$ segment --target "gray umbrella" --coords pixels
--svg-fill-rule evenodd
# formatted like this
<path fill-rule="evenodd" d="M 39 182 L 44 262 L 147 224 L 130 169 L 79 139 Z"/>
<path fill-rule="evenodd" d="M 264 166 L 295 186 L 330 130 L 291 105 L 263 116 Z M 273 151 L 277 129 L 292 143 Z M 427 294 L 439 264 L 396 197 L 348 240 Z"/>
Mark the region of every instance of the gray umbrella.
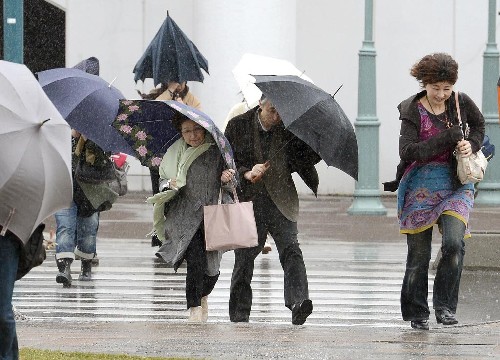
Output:
<path fill-rule="evenodd" d="M 280 115 L 286 129 L 310 146 L 328 165 L 338 168 L 357 180 L 358 174 L 358 148 L 357 141 L 353 126 L 340 106 L 332 96 L 312 83 L 297 76 L 265 76 L 253 75 L 256 80 L 255 84 L 273 104 Z"/>

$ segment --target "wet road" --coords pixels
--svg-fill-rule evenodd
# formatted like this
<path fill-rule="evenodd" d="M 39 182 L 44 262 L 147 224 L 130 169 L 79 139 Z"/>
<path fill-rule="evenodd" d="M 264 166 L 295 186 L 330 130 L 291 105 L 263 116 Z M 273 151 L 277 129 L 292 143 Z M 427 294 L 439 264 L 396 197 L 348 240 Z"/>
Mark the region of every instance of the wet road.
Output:
<path fill-rule="evenodd" d="M 13 303 L 23 313 L 33 319 L 77 319 L 85 321 L 155 321 L 178 322 L 187 318 L 184 289 L 185 267 L 175 273 L 154 256 L 154 251 L 145 235 L 150 227 L 150 207 L 143 203 L 140 195 L 123 199 L 109 212 L 102 215 L 98 244 L 99 265 L 93 268 L 93 282 L 81 282 L 77 281 L 80 262 L 76 260 L 72 267 L 74 282 L 69 290 L 55 283 L 56 268 L 52 251 L 46 262 L 16 284 Z M 316 199 L 302 200 L 300 237 L 309 279 L 310 294 L 315 310 L 306 323 L 324 326 L 353 326 L 398 327 L 409 326 L 400 319 L 399 294 L 404 270 L 406 246 L 402 238 L 398 235 L 394 217 L 351 217 L 339 210 L 346 205 L 345 199 Z M 253 283 L 254 297 L 251 322 L 290 323 L 291 312 L 283 306 L 283 278 L 277 252 L 275 248 L 270 254 L 259 256 L 256 261 Z M 495 272 L 464 272 L 458 317 L 466 324 L 500 319 L 499 298 L 500 275 Z M 220 278 L 209 300 L 210 311 L 209 322 L 228 322 L 228 291 L 234 258 L 232 251 L 223 255 Z M 374 220 L 379 222 L 361 239 L 351 241 L 353 234 Z M 352 228 L 351 235 L 343 240 L 337 238 L 338 230 Z M 429 302 L 431 303 L 433 274 L 429 276 Z M 374 235 L 385 233 L 383 240 L 371 241 Z M 389 213 L 393 212 L 389 201 Z M 434 255 L 438 245 L 435 241 Z"/>
<path fill-rule="evenodd" d="M 184 292 L 185 268 L 176 273 L 156 259 L 149 240 L 144 235 L 149 231 L 151 208 L 143 202 L 145 194 L 131 194 L 120 200 L 111 211 L 102 214 L 97 251 L 101 262 L 94 270 L 94 279 L 91 283 L 74 280 L 72 288 L 66 289 L 55 283 L 56 268 L 52 253 L 45 263 L 16 284 L 14 298 L 15 307 L 31 319 L 18 322 L 18 332 L 21 346 L 91 352 L 126 353 L 135 355 L 191 357 L 213 359 L 409 359 L 473 359 L 500 358 L 500 273 L 496 271 L 463 271 L 458 313 L 459 326 L 442 327 L 431 318 L 431 332 L 414 331 L 400 318 L 399 293 L 404 270 L 406 247 L 404 238 L 398 234 L 393 198 L 383 199 L 389 211 L 388 216 L 378 217 L 349 216 L 345 214 L 351 199 L 341 197 L 305 198 L 301 200 L 301 214 L 299 220 L 300 240 L 309 277 L 310 296 L 314 304 L 314 310 L 304 326 L 291 326 L 290 311 L 283 306 L 283 278 L 276 250 L 257 258 L 253 283 L 254 301 L 250 324 L 231 324 L 227 312 L 233 252 L 226 253 L 223 258 L 220 278 L 209 300 L 209 323 L 200 326 L 188 324 Z M 500 234 L 496 208 L 478 208 L 470 219 L 478 231 Z M 73 264 L 73 275 L 77 279 L 80 261 Z M 431 304 L 433 274 L 429 278 Z M 433 243 L 433 257 L 437 252 L 439 243 Z"/>

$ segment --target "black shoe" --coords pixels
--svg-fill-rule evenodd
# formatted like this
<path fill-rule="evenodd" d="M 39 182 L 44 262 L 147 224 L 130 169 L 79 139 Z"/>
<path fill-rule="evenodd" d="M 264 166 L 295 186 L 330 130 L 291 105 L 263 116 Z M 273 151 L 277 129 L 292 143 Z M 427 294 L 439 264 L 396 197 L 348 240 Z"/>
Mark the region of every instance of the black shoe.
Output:
<path fill-rule="evenodd" d="M 82 259 L 81 262 L 81 272 L 79 276 L 79 280 L 82 281 L 91 281 L 92 279 L 91 273 L 92 263 L 92 259 Z"/>
<path fill-rule="evenodd" d="M 411 327 L 415 329 L 422 330 L 429 330 L 429 326 L 428 321 L 427 319 L 423 320 L 419 320 L 411 321 Z"/>
<path fill-rule="evenodd" d="M 71 285 L 72 279 L 70 267 L 73 260 L 74 259 L 68 258 L 63 258 L 59 259 L 56 259 L 56 262 L 59 272 L 56 277 L 56 282 L 59 283 L 63 284 L 63 287 L 70 287 Z"/>
<path fill-rule="evenodd" d="M 313 305 L 311 300 L 307 299 L 305 300 L 304 300 L 300 303 L 295 304 L 292 308 L 292 324 L 296 325 L 300 325 L 304 324 L 308 316 L 312 313 L 313 309 Z"/>
<path fill-rule="evenodd" d="M 455 315 L 451 313 L 448 309 L 445 309 L 441 310 L 435 310 L 436 320 L 438 324 L 449 325 L 453 325 L 458 323 L 458 321 L 455 317 Z"/>
<path fill-rule="evenodd" d="M 158 235 L 153 235 L 151 241 L 151 247 L 162 246 L 162 241 L 156 236 Z"/>

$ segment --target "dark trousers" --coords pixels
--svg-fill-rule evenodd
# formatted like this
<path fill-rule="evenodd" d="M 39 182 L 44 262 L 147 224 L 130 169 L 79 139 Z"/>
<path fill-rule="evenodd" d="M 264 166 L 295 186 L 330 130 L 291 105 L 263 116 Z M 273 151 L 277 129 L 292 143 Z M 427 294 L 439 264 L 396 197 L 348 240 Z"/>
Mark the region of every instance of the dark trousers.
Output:
<path fill-rule="evenodd" d="M 214 288 L 219 276 L 209 276 L 206 274 L 207 266 L 207 262 L 204 237 L 204 233 L 200 228 L 195 234 L 190 243 L 185 253 L 184 258 L 187 263 L 186 286 L 186 292 L 187 308 L 201 306 L 201 298 L 210 294 Z"/>
<path fill-rule="evenodd" d="M 309 298 L 307 275 L 302 253 L 297 238 L 297 223 L 289 220 L 284 217 L 269 197 L 264 196 L 254 200 L 254 210 L 257 227 L 259 246 L 252 248 L 235 250 L 235 261 L 232 276 L 230 290 L 229 310 L 230 320 L 234 322 L 248 322 L 252 304 L 252 294 L 251 283 L 253 275 L 255 258 L 260 254 L 269 232 L 273 238 L 278 252 L 281 265 L 284 271 L 284 294 L 285 306 L 291 309 L 293 305 Z"/>
<path fill-rule="evenodd" d="M 158 193 L 159 191 L 159 179 L 160 177 L 159 172 L 159 168 L 157 167 L 151 167 L 150 169 L 149 167 L 151 183 L 152 187 L 152 191 L 153 195 Z"/>
<path fill-rule="evenodd" d="M 465 244 L 463 240 L 466 225 L 460 220 L 450 215 L 441 215 L 440 219 L 442 232 L 441 257 L 437 269 L 433 287 L 433 304 L 434 310 L 441 310 L 446 309 L 456 314 L 457 303 L 465 250 Z M 408 251 L 405 275 L 403 281 L 401 293 L 401 308 L 403 319 L 407 321 L 411 321 L 428 319 L 430 313 L 427 300 L 428 294 L 428 272 L 431 255 L 432 227 L 423 232 L 415 234 L 407 234 Z"/>
<path fill-rule="evenodd" d="M 18 360 L 19 356 L 18 344 L 18 340 L 16 332 L 16 324 L 12 307 L 12 299 L 15 281 L 17 272 L 20 253 L 20 242 L 8 232 L 6 236 L 0 236 L 0 359 L 4 360 Z"/>

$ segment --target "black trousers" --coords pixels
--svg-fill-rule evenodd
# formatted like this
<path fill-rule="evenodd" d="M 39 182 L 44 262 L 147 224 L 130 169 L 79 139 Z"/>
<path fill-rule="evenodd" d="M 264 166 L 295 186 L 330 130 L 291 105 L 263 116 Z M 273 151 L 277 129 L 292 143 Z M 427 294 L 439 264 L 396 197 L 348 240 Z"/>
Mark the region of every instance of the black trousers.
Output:
<path fill-rule="evenodd" d="M 462 221 L 451 215 L 441 215 L 440 219 L 442 232 L 441 258 L 438 265 L 433 286 L 433 304 L 434 310 L 442 310 L 446 309 L 453 313 L 456 313 L 465 247 L 463 239 L 465 231 L 465 225 Z M 405 275 L 403 281 L 401 293 L 401 308 L 403 320 L 411 321 L 428 319 L 430 313 L 428 303 L 428 272 L 431 256 L 432 228 L 419 233 L 407 235 L 408 252 Z"/>
<path fill-rule="evenodd" d="M 159 168 L 157 167 L 153 167 L 155 168 L 149 168 L 153 195 L 157 194 L 159 191 L 159 177 L 160 179 L 159 172 Z"/>
<path fill-rule="evenodd" d="M 285 306 L 291 309 L 293 305 L 309 298 L 307 275 L 302 253 L 297 238 L 297 223 L 289 220 L 283 216 L 271 199 L 267 196 L 263 196 L 254 200 L 254 210 L 258 232 L 259 246 L 252 248 L 235 250 L 235 261 L 232 276 L 230 290 L 229 310 L 230 320 L 234 322 L 248 322 L 252 304 L 252 294 L 251 283 L 253 275 L 255 258 L 260 254 L 269 232 L 273 238 L 278 252 L 281 265 L 284 271 L 284 294 Z"/>
<path fill-rule="evenodd" d="M 206 275 L 207 263 L 204 235 L 202 228 L 200 228 L 195 234 L 190 243 L 184 255 L 184 258 L 187 263 L 186 286 L 186 292 L 187 308 L 201 306 L 201 298 L 210 294 L 214 288 L 219 276 L 220 275 L 210 276 Z"/>

